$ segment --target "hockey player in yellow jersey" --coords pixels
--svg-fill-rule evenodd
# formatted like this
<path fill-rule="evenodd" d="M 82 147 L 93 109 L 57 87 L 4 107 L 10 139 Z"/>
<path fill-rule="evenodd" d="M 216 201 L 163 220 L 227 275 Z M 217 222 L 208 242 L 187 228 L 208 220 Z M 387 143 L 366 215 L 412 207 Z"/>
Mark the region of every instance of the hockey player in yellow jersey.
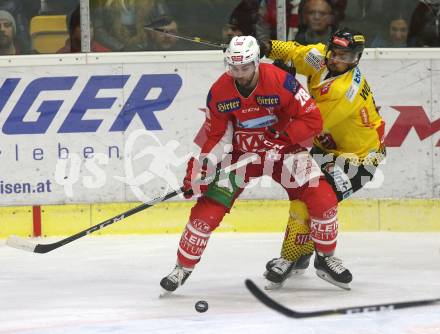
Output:
<path fill-rule="evenodd" d="M 360 189 L 373 178 L 376 168 L 385 155 L 385 148 L 383 144 L 384 130 L 385 125 L 377 110 L 371 89 L 358 67 L 358 63 L 362 55 L 365 43 L 364 35 L 344 27 L 334 33 L 327 44 L 302 45 L 293 41 L 286 42 L 274 40 L 269 43 L 263 43 L 265 55 L 272 59 L 281 60 L 281 66 L 290 71 L 294 68 L 296 72 L 306 76 L 309 92 L 320 109 L 323 120 L 323 132 L 315 138 L 311 152 L 318 163 L 327 180 L 332 186 L 340 202 Z M 300 273 L 308 267 L 310 258 L 314 251 L 313 236 L 309 235 L 308 212 L 305 204 L 297 200 L 291 202 L 288 224 L 281 252 L 281 257 L 273 259 L 267 263 L 265 275 L 269 282 L 267 289 L 278 288 L 293 273 Z M 342 277 L 343 268 L 334 254 L 322 254 L 316 253 L 314 264 L 318 276 L 344 289 L 350 289 L 349 284 L 352 279 L 351 273 Z"/>

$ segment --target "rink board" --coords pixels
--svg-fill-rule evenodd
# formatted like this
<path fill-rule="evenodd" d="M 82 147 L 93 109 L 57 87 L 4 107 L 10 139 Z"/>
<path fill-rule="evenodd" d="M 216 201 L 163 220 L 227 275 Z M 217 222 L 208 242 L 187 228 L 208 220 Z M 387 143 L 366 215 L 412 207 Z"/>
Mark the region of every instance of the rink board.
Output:
<path fill-rule="evenodd" d="M 368 232 L 383 231 L 406 232 L 440 232 L 440 200 L 425 199 L 401 200 L 373 200 L 354 199 L 345 201 L 340 204 L 339 215 L 340 230 L 352 232 L 364 231 Z M 56 205 L 41 206 L 41 236 L 53 236 L 70 235 L 94 225 L 139 205 L 141 203 L 106 203 L 108 204 Z M 93 234 L 95 235 L 181 233 L 187 221 L 193 201 L 162 203 L 111 225 Z M 283 232 L 287 221 L 289 202 L 282 200 L 238 200 L 231 213 L 227 215 L 217 231 L 222 232 Z M 6 237 L 12 234 L 23 236 L 31 236 L 33 230 L 32 211 L 31 207 L 2 207 L 0 211 L 0 237 Z"/>
<path fill-rule="evenodd" d="M 139 201 L 146 202 L 180 186 L 190 152 L 197 152 L 193 140 L 205 118 L 204 111 L 207 93 L 211 85 L 224 70 L 221 51 L 204 52 L 126 53 L 1 57 L 0 101 L 0 238 L 14 234 L 31 235 L 35 232 L 31 205 L 41 205 L 41 235 L 69 235 L 93 225 L 135 206 Z M 354 195 L 350 202 L 341 203 L 340 222 L 342 231 L 439 231 L 440 168 L 440 53 L 437 49 L 367 49 L 359 67 L 367 78 L 386 124 L 385 138 L 387 157 L 375 174 L 375 179 Z M 260 232 L 283 231 L 289 210 L 284 191 L 279 185 L 261 180 L 246 189 L 233 211 L 222 223 L 219 231 Z M 179 198 L 180 202 L 166 203 L 112 225 L 96 234 L 119 233 L 179 233 L 188 219 L 191 203 Z"/>
<path fill-rule="evenodd" d="M 201 52 L 120 53 L 75 55 L 39 55 L 1 58 L 0 99 L 0 206 L 106 203 L 123 203 L 149 200 L 164 192 L 178 187 L 183 178 L 189 154 L 199 152 L 193 140 L 205 119 L 206 96 L 212 83 L 224 72 L 222 53 L 218 51 Z M 371 199 L 421 199 L 440 198 L 440 51 L 432 49 L 378 50 L 370 49 L 365 51 L 360 66 L 361 72 L 365 74 L 385 123 L 385 142 L 387 146 L 387 158 L 375 175 L 375 181 L 355 194 L 354 198 Z M 259 183 L 247 189 L 240 198 L 250 200 L 283 199 L 285 194 L 281 187 Z M 303 84 L 306 79 L 298 74 L 298 78 Z"/>

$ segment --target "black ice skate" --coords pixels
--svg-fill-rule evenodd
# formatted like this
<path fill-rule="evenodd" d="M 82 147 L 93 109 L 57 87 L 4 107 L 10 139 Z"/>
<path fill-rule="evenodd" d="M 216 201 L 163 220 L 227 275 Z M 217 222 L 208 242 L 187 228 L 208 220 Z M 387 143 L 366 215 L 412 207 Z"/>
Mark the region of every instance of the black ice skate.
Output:
<path fill-rule="evenodd" d="M 183 285 L 192 272 L 192 269 L 184 268 L 180 265 L 176 265 L 172 272 L 168 275 L 163 278 L 160 282 L 161 287 L 165 290 L 165 293 L 161 295 L 164 295 L 170 293 L 176 290 L 179 286 Z"/>
<path fill-rule="evenodd" d="M 281 257 L 270 260 L 266 265 L 266 271 L 264 275 L 269 282 L 265 287 L 266 290 L 276 289 L 280 288 L 286 279 L 294 274 L 303 274 L 309 265 L 311 254 L 306 254 L 308 255 L 303 255 L 295 262 L 287 260 Z"/>
<path fill-rule="evenodd" d="M 343 289 L 347 290 L 351 290 L 349 284 L 352 280 L 352 275 L 349 270 L 344 267 L 341 260 L 333 256 L 327 256 L 321 253 L 317 252 L 315 256 L 314 266 L 316 269 L 316 274 L 321 278 Z"/>

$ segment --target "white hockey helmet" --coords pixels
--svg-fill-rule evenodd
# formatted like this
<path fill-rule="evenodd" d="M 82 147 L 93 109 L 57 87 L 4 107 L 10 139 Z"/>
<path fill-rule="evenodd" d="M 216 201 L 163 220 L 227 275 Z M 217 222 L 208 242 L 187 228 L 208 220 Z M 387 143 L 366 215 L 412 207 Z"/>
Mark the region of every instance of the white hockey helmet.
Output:
<path fill-rule="evenodd" d="M 257 68 L 259 64 L 260 54 L 260 49 L 257 40 L 252 36 L 234 36 L 230 42 L 228 47 L 225 52 L 225 65 L 241 65 L 250 63 L 254 62 Z"/>

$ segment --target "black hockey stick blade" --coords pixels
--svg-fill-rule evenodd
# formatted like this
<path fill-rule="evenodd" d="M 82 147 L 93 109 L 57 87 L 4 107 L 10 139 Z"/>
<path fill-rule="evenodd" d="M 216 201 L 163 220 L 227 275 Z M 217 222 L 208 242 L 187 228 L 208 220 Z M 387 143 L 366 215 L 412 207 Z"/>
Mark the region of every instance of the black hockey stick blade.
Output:
<path fill-rule="evenodd" d="M 182 193 L 183 189 L 180 188 L 169 193 L 163 196 L 142 204 L 104 221 L 100 223 L 54 243 L 46 244 L 36 244 L 27 239 L 16 236 L 11 236 L 6 240 L 6 244 L 11 247 L 35 253 L 47 253 L 80 238 L 97 231 L 107 226 L 122 220 L 128 217 L 155 205 L 156 204 L 165 201 Z"/>
<path fill-rule="evenodd" d="M 430 305 L 440 303 L 440 298 L 420 300 L 416 301 L 402 302 L 388 303 L 371 305 L 337 308 L 325 310 L 306 312 L 295 311 L 275 301 L 266 294 L 250 279 L 246 279 L 245 284 L 248 290 L 261 302 L 268 307 L 288 317 L 297 319 L 332 315 L 351 314 L 358 313 L 379 312 L 384 311 Z"/>

